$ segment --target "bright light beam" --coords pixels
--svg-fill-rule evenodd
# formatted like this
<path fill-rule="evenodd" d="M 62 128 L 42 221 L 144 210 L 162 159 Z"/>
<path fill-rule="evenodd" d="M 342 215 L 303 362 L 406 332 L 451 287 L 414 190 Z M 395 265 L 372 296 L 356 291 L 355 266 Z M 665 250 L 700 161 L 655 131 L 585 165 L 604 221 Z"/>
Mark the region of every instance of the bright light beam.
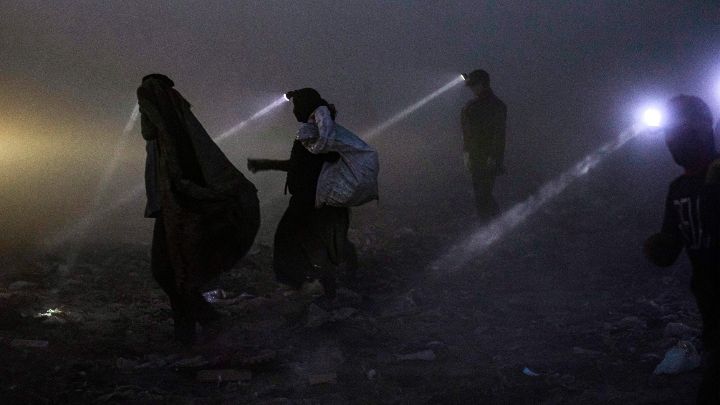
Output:
<path fill-rule="evenodd" d="M 432 93 L 406 108 L 368 132 L 363 136 L 364 140 L 369 141 L 377 135 L 398 122 L 402 120 L 437 97 L 449 90 L 465 80 L 462 76 L 458 76 L 453 80 Z"/>
<path fill-rule="evenodd" d="M 216 142 L 221 142 L 239 131 L 249 123 L 264 116 L 268 114 L 280 106 L 288 102 L 288 100 L 284 95 L 274 101 L 270 104 L 257 112 L 250 117 L 217 136 L 213 138 Z"/>
<path fill-rule="evenodd" d="M 453 273 L 460 270 L 470 262 L 484 253 L 489 247 L 502 238 L 548 202 L 560 194 L 575 180 L 585 175 L 599 164 L 607 157 L 637 135 L 644 129 L 640 126 L 636 126 L 623 132 L 614 140 L 604 145 L 581 160 L 568 170 L 546 184 L 534 195 L 523 202 L 517 204 L 497 218 L 479 229 L 467 238 L 453 245 L 448 252 L 432 263 L 429 267 L 430 272 L 436 276 Z"/>
<path fill-rule="evenodd" d="M 98 185 L 98 189 L 96 191 L 94 200 L 92 205 L 93 209 L 99 205 L 111 179 L 118 167 L 122 153 L 130 142 L 130 133 L 134 128 L 139 117 L 139 106 L 136 104 L 133 108 L 129 119 L 124 128 L 120 138 L 116 144 L 113 156 L 108 164 Z"/>
<path fill-rule="evenodd" d="M 126 148 L 130 141 L 130 133 L 134 128 L 139 117 L 139 107 L 136 103 L 132 111 L 129 119 L 124 128 L 122 133 L 115 146 L 113 156 L 104 171 L 91 204 L 90 215 L 98 210 L 100 206 L 109 184 L 120 162 L 122 153 Z M 67 260 L 69 268 L 73 268 L 83 244 L 84 235 L 81 231 L 74 245 L 69 251 Z"/>
<path fill-rule="evenodd" d="M 96 203 L 93 204 L 95 209 L 70 226 L 65 228 L 45 241 L 45 246 L 56 247 L 64 243 L 73 238 L 82 238 L 96 223 L 115 211 L 143 196 L 146 188 L 142 182 L 131 189 L 131 191 L 115 201 L 107 207 L 99 210 Z M 220 143 L 239 131 L 253 121 L 265 116 L 288 101 L 283 95 L 265 107 L 253 114 L 252 116 L 213 138 L 218 143 Z M 137 107 L 133 111 L 131 118 L 125 128 L 124 134 L 129 133 L 132 129 L 139 113 Z M 97 201 L 100 197 L 96 195 L 95 200 Z M 74 257 L 71 251 L 70 258 Z M 103 184 L 108 183 L 104 181 Z"/>

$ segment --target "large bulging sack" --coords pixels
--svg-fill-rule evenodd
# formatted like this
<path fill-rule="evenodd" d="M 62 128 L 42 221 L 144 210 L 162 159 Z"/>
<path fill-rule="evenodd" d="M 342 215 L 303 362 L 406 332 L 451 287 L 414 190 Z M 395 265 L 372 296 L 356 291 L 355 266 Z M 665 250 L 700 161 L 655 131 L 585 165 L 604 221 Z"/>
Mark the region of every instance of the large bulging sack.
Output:
<path fill-rule="evenodd" d="M 378 189 L 379 160 L 377 151 L 349 130 L 337 124 L 332 120 L 330 112 L 327 107 L 321 106 L 312 115 L 314 122 L 303 124 L 298 132 L 298 138 L 311 153 L 323 153 L 336 152 L 341 156 L 337 161 L 324 163 L 323 167 L 319 176 L 316 192 L 316 207 L 328 206 L 345 207 L 358 206 L 379 198 Z"/>

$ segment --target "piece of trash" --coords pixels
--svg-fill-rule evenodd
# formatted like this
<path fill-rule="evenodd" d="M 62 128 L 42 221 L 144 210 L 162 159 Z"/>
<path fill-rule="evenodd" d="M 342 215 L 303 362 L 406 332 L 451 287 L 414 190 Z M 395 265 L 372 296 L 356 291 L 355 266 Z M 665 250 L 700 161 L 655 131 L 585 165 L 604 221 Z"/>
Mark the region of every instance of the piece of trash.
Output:
<path fill-rule="evenodd" d="M 21 348 L 31 348 L 44 349 L 49 347 L 49 341 L 38 340 L 14 339 L 10 343 L 10 347 Z"/>
<path fill-rule="evenodd" d="M 138 366 L 138 362 L 137 361 L 126 359 L 121 357 L 116 360 L 116 366 L 119 370 L 124 371 L 129 371 L 133 369 Z"/>
<path fill-rule="evenodd" d="M 329 313 L 317 305 L 313 303 L 308 308 L 306 327 L 313 328 L 318 327 L 330 321 L 331 317 Z"/>
<path fill-rule="evenodd" d="M 308 376 L 308 381 L 310 385 L 331 384 L 335 384 L 337 381 L 337 373 L 327 373 L 325 374 L 317 374 Z"/>
<path fill-rule="evenodd" d="M 418 352 L 404 355 L 396 355 L 398 360 L 407 361 L 415 360 L 426 361 L 433 361 L 437 358 L 433 350 L 423 350 Z"/>
<path fill-rule="evenodd" d="M 222 289 L 216 289 L 209 291 L 205 292 L 202 294 L 206 301 L 213 303 L 219 300 L 223 300 L 228 298 L 228 296 L 227 292 Z"/>
<path fill-rule="evenodd" d="M 699 331 L 684 324 L 679 322 L 671 322 L 666 325 L 664 332 L 664 337 L 671 338 L 677 338 L 686 339 L 691 338 L 698 335 Z"/>
<path fill-rule="evenodd" d="M 230 369 L 218 369 L 216 370 L 202 370 L 198 371 L 196 378 L 198 382 L 213 383 L 217 383 L 239 381 L 249 381 L 252 377 L 251 371 Z"/>
<path fill-rule="evenodd" d="M 689 341 L 679 341 L 676 345 L 666 352 L 665 356 L 661 362 L 654 370 L 654 374 L 677 374 L 690 371 L 700 366 L 701 358 L 696 349 Z"/>
<path fill-rule="evenodd" d="M 331 317 L 331 321 L 336 322 L 348 319 L 357 313 L 358 311 L 357 309 L 349 307 L 344 307 L 333 311 Z"/>
<path fill-rule="evenodd" d="M 35 288 L 37 285 L 37 283 L 25 281 L 20 280 L 12 283 L 8 286 L 8 290 L 13 291 L 17 291 Z"/>
<path fill-rule="evenodd" d="M 202 356 L 195 356 L 197 357 L 185 358 L 181 359 L 173 363 L 171 367 L 180 368 L 193 368 L 206 366 L 209 362 Z"/>
<path fill-rule="evenodd" d="M 537 377 L 541 375 L 537 373 L 527 367 L 526 367 L 522 370 L 523 374 L 524 374 L 531 377 Z"/>
<path fill-rule="evenodd" d="M 575 346 L 574 348 L 573 346 L 573 353 L 577 355 L 600 356 L 601 354 L 602 356 L 602 352 L 594 350 L 585 349 L 580 347 Z"/>
<path fill-rule="evenodd" d="M 372 369 L 367 372 L 367 376 L 368 380 L 374 380 L 377 376 L 377 371 L 374 369 Z"/>

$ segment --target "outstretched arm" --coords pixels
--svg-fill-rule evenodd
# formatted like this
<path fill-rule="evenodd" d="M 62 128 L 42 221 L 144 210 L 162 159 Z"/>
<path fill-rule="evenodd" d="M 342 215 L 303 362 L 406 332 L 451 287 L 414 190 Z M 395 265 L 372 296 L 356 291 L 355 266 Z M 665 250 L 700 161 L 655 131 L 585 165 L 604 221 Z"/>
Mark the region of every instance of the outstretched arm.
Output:
<path fill-rule="evenodd" d="M 284 160 L 262 159 L 248 159 L 247 168 L 253 173 L 261 171 L 269 171 L 273 170 L 278 171 L 289 171 L 290 165 L 290 160 Z"/>

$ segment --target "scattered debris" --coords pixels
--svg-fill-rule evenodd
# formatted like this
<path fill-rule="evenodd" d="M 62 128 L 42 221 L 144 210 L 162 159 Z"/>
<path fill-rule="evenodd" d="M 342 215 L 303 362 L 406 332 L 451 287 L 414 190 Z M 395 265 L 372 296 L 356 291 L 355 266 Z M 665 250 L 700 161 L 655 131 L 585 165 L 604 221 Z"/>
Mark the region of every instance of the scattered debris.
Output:
<path fill-rule="evenodd" d="M 37 287 L 37 283 L 25 281 L 20 280 L 22 281 L 17 281 L 12 283 L 8 286 L 8 290 L 13 291 L 18 291 L 30 289 Z"/>
<path fill-rule="evenodd" d="M 198 356 L 190 358 L 185 358 L 177 361 L 172 364 L 172 367 L 179 368 L 192 368 L 201 367 L 205 366 L 209 364 L 209 362 L 201 356 Z"/>
<path fill-rule="evenodd" d="M 319 280 L 314 280 L 314 281 L 302 283 L 301 292 L 302 294 L 308 296 L 320 296 L 324 294 L 324 289 L 321 284 Z"/>
<path fill-rule="evenodd" d="M 337 373 L 326 373 L 324 374 L 316 374 L 308 376 L 308 381 L 310 385 L 333 384 L 337 383 Z"/>
<path fill-rule="evenodd" d="M 331 315 L 331 321 L 336 322 L 348 319 L 357 313 L 359 313 L 357 309 L 349 307 L 345 307 L 333 311 Z"/>
<path fill-rule="evenodd" d="M 664 332 L 664 337 L 669 338 L 673 338 L 688 339 L 698 335 L 699 331 L 684 324 L 679 322 L 671 322 L 666 325 Z"/>
<path fill-rule="evenodd" d="M 207 291 L 202 294 L 206 301 L 213 303 L 219 300 L 224 300 L 230 298 L 229 294 L 224 290 L 222 289 L 214 289 L 216 290 Z"/>
<path fill-rule="evenodd" d="M 410 293 L 405 295 L 401 296 L 391 304 L 387 310 L 382 313 L 382 317 L 395 317 L 405 315 L 416 312 L 418 308 L 416 303 L 411 294 Z"/>
<path fill-rule="evenodd" d="M 622 329 L 647 329 L 647 323 L 639 318 L 635 316 L 629 316 L 620 320 L 617 324 L 618 327 Z"/>
<path fill-rule="evenodd" d="M 602 352 L 599 351 L 586 349 L 579 347 L 575 346 L 577 347 L 573 347 L 573 354 L 579 355 L 598 356 L 602 355 Z"/>
<path fill-rule="evenodd" d="M 436 360 L 436 356 L 434 350 L 423 350 L 421 351 L 404 355 L 396 355 L 396 359 L 403 361 L 419 360 L 422 361 L 432 361 Z"/>
<path fill-rule="evenodd" d="M 121 357 L 116 360 L 116 367 L 120 370 L 126 372 L 130 371 L 134 369 L 138 366 L 138 362 L 137 361 L 126 359 Z"/>
<path fill-rule="evenodd" d="M 329 321 L 330 321 L 331 317 L 329 313 L 321 308 L 317 305 L 313 303 L 308 308 L 308 313 L 307 318 L 306 327 L 313 328 L 318 327 Z"/>
<path fill-rule="evenodd" d="M 525 367 L 521 372 L 527 376 L 534 377 L 538 377 L 541 375 L 528 368 L 529 367 Z"/>
<path fill-rule="evenodd" d="M 49 341 L 38 340 L 14 339 L 10 342 L 10 346 L 16 348 L 24 348 L 45 349 L 49 347 Z"/>
<path fill-rule="evenodd" d="M 252 377 L 252 373 L 246 370 L 224 369 L 219 369 L 217 370 L 202 370 L 198 371 L 196 378 L 198 382 L 209 383 L 217 383 L 237 381 L 250 381 Z"/>

